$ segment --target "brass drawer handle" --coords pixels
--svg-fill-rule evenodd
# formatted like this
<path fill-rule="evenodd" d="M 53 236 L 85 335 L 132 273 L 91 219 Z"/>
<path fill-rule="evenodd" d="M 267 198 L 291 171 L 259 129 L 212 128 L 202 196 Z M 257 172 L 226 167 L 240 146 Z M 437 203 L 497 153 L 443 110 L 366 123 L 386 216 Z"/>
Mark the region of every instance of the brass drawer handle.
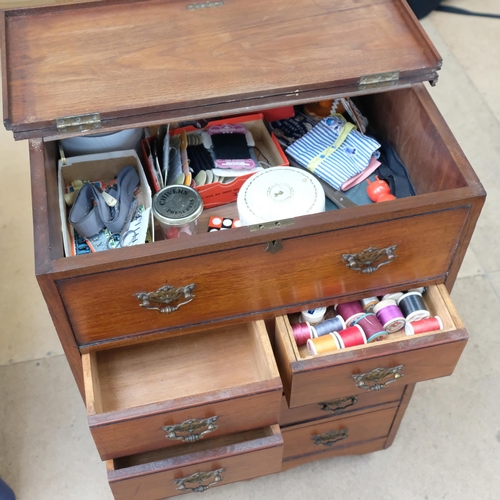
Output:
<path fill-rule="evenodd" d="M 149 310 L 155 310 L 159 312 L 168 314 L 177 311 L 182 306 L 192 301 L 196 296 L 192 293 L 195 287 L 195 284 L 190 284 L 186 286 L 177 288 L 170 285 L 164 285 L 154 292 L 143 292 L 135 293 L 134 296 L 138 299 L 140 307 L 143 307 Z M 184 301 L 174 306 L 169 304 L 172 302 L 176 302 L 184 297 Z"/>
<path fill-rule="evenodd" d="M 322 411 L 329 412 L 333 413 L 335 415 L 339 415 L 343 413 L 347 408 L 354 405 L 358 403 L 358 400 L 356 396 L 353 396 L 345 398 L 318 403 L 320 406 Z"/>
<path fill-rule="evenodd" d="M 398 245 L 394 245 L 386 248 L 378 249 L 375 247 L 370 247 L 357 254 L 343 254 L 343 259 L 349 269 L 361 272 L 367 274 L 375 272 L 382 266 L 388 264 L 397 257 L 394 253 Z M 376 262 L 385 256 L 386 260 L 382 261 L 375 265 Z"/>
<path fill-rule="evenodd" d="M 218 420 L 218 416 L 214 416 L 206 419 L 190 419 L 178 424 L 170 426 L 164 426 L 163 429 L 166 434 L 166 439 L 177 440 L 181 440 L 185 442 L 195 442 L 199 440 L 205 435 L 218 429 L 218 426 L 214 423 Z"/>
<path fill-rule="evenodd" d="M 404 365 L 399 365 L 392 368 L 378 368 L 366 373 L 352 376 L 358 388 L 365 389 L 372 391 L 378 391 L 383 389 L 388 385 L 394 382 L 398 379 L 405 375 L 401 371 Z M 388 380 L 382 382 L 386 377 L 394 377 Z"/>
<path fill-rule="evenodd" d="M 311 437 L 315 445 L 324 446 L 331 446 L 335 443 L 348 438 L 348 428 L 335 431 L 330 431 L 320 435 L 314 435 Z"/>
<path fill-rule="evenodd" d="M 206 472 L 198 472 L 184 478 L 176 479 L 173 482 L 178 485 L 177 490 L 184 491 L 187 493 L 194 492 L 204 492 L 212 486 L 222 481 L 223 477 L 220 475 L 224 472 L 224 468 L 221 468 L 214 471 Z M 212 481 L 207 484 L 201 484 L 208 481 Z M 186 486 L 191 484 L 196 486 Z"/>

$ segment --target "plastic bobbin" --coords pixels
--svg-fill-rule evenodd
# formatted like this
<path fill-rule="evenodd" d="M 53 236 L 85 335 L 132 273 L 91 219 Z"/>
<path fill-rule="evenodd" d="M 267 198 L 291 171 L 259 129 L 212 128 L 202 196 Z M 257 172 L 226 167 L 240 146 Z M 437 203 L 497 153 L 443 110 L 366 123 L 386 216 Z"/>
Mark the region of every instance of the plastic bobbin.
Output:
<path fill-rule="evenodd" d="M 324 316 L 325 316 L 327 309 L 326 307 L 321 307 L 313 309 L 306 310 L 301 312 L 302 321 L 310 323 L 311 325 L 315 325 L 323 321 Z"/>
<path fill-rule="evenodd" d="M 403 295 L 405 293 L 401 292 L 393 292 L 395 293 L 390 293 L 383 296 L 382 299 L 383 300 L 393 300 L 397 302 Z"/>
<path fill-rule="evenodd" d="M 435 331 L 443 330 L 444 328 L 441 318 L 438 316 L 434 316 L 436 317 L 421 320 L 412 323 L 408 322 L 405 326 L 405 331 L 406 335 L 411 336 L 417 334 Z"/>

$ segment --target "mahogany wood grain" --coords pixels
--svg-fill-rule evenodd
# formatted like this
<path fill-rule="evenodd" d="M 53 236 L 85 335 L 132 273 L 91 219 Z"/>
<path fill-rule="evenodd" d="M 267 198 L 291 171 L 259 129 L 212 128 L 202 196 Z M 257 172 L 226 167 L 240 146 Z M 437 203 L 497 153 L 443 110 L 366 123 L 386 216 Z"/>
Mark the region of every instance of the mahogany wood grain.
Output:
<path fill-rule="evenodd" d="M 134 335 L 187 325 L 207 323 L 233 316 L 250 314 L 254 311 L 269 310 L 291 304 L 331 297 L 390 285 L 403 287 L 410 281 L 444 278 L 453 258 L 469 210 L 463 208 L 442 212 L 437 212 L 419 216 L 283 241 L 283 250 L 274 254 L 265 251 L 265 247 L 260 245 L 172 261 L 61 281 L 57 283 L 78 343 L 83 344 L 120 336 Z M 142 308 L 135 294 L 141 292 L 154 292 L 167 283 L 178 288 L 195 283 L 195 299 L 172 314 L 162 314 Z M 397 244 L 395 260 L 372 274 L 363 274 L 348 268 L 342 258 L 344 254 L 361 252 L 369 247 L 385 248 Z M 113 329 L 103 328 L 103 322 L 113 324 Z"/>
<path fill-rule="evenodd" d="M 313 420 L 342 415 L 349 415 L 370 409 L 375 411 L 379 405 L 396 402 L 400 401 L 404 391 L 400 386 L 396 388 L 378 392 L 371 392 L 357 393 L 354 391 L 353 395 L 342 398 L 328 398 L 320 402 L 294 408 L 289 408 L 285 395 L 282 398 L 280 417 L 279 423 L 282 429 L 285 427 Z"/>
<path fill-rule="evenodd" d="M 182 494 L 174 480 L 187 477 L 198 472 L 209 472 L 223 468 L 222 479 L 216 486 L 274 473 L 280 471 L 283 451 L 283 440 L 278 426 L 273 426 L 265 430 L 227 437 L 220 441 L 195 443 L 194 447 L 200 450 L 180 456 L 182 450 L 178 448 L 108 462 L 108 478 L 115 500 L 158 500 Z M 210 444 L 214 448 L 206 448 Z M 172 455 L 177 451 L 177 456 Z"/>
<path fill-rule="evenodd" d="M 401 84 L 435 79 L 441 60 L 428 38 L 415 28 L 416 22 L 399 0 L 342 0 L 334 2 L 308 0 L 300 2 L 291 9 L 285 0 L 270 3 L 265 1 L 226 0 L 222 7 L 188 10 L 186 2 L 150 0 L 71 5 L 7 11 L 5 17 L 6 49 L 2 55 L 6 62 L 9 114 L 5 121 L 8 127 L 18 131 L 29 131 L 38 136 L 46 135 L 57 117 L 100 111 L 106 125 L 113 125 L 113 118 L 126 118 L 130 125 L 148 115 L 163 111 L 166 120 L 170 111 L 195 109 L 199 114 L 205 106 L 247 101 L 254 106 L 264 97 L 289 95 L 297 100 L 307 98 L 308 91 L 328 88 L 332 94 L 337 86 L 348 85 L 356 93 L 360 76 L 399 70 Z"/>
<path fill-rule="evenodd" d="M 283 459 L 285 460 L 300 456 L 317 453 L 319 451 L 341 448 L 358 443 L 387 436 L 392 425 L 397 410 L 397 406 L 353 416 L 319 420 L 309 423 L 283 428 L 282 432 L 284 443 Z M 347 438 L 338 441 L 330 445 L 321 443 L 317 445 L 312 437 L 347 429 Z"/>
<path fill-rule="evenodd" d="M 393 443 L 409 404 L 415 388 L 416 384 L 410 384 L 405 387 L 404 393 L 395 418 L 392 425 L 386 442 L 384 448 L 390 447 Z"/>
<path fill-rule="evenodd" d="M 277 358 L 289 406 L 292 408 L 317 402 L 330 397 L 345 397 L 357 392 L 357 387 L 352 375 L 367 373 L 377 368 L 391 368 L 403 364 L 403 376 L 390 383 L 391 389 L 396 385 L 412 384 L 416 382 L 449 375 L 453 372 L 468 339 L 468 335 L 452 304 L 444 284 L 428 289 L 427 304 L 433 315 L 443 316 L 444 331 L 436 333 L 428 333 L 408 337 L 402 332 L 392 334 L 386 341 L 339 350 L 334 353 L 308 357 L 307 352 L 298 348 L 294 342 L 290 324 L 286 318 L 276 318 L 276 346 Z"/>
<path fill-rule="evenodd" d="M 326 451 L 322 451 L 312 454 L 295 457 L 283 461 L 282 471 L 286 471 L 294 467 L 299 466 L 314 461 L 340 456 L 348 456 L 361 455 L 383 450 L 387 438 L 383 438 L 367 441 L 361 444 L 341 448 L 341 447 Z"/>
<path fill-rule="evenodd" d="M 278 423 L 282 386 L 263 321 L 240 325 L 231 329 L 222 329 L 119 349 L 83 354 L 83 361 L 90 430 L 102 459 L 113 458 L 171 446 L 180 446 L 184 441 L 167 439 L 163 426 L 179 424 L 190 419 L 203 419 L 217 416 L 217 430 L 205 435 L 203 439 L 210 439 L 225 435 Z"/>

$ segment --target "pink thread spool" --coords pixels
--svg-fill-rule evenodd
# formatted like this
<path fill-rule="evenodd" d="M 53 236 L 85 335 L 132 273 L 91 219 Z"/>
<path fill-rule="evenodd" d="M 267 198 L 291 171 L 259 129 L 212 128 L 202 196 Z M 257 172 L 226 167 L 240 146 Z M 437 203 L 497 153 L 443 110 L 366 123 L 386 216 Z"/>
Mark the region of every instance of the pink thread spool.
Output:
<path fill-rule="evenodd" d="M 336 304 L 335 308 L 338 314 L 344 319 L 347 326 L 352 326 L 354 321 L 365 313 L 363 307 L 359 301 L 345 302 L 347 303 Z"/>
<path fill-rule="evenodd" d="M 374 312 L 386 331 L 389 333 L 393 333 L 401 329 L 405 326 L 406 321 L 401 311 L 397 305 L 395 300 L 390 299 L 388 300 L 384 300 L 380 302 L 374 308 Z"/>
<path fill-rule="evenodd" d="M 410 322 L 406 323 L 405 328 L 406 335 L 412 336 L 411 335 L 429 332 L 443 330 L 443 324 L 441 319 L 439 316 L 435 316 L 435 317 L 424 319 L 410 323 Z"/>
<path fill-rule="evenodd" d="M 354 324 L 360 326 L 363 330 L 365 334 L 368 343 L 384 340 L 387 338 L 388 334 L 374 313 L 368 313 L 356 320 Z"/>
<path fill-rule="evenodd" d="M 334 332 L 338 339 L 340 344 L 341 348 L 346 348 L 366 344 L 367 340 L 364 332 L 362 328 L 358 325 L 354 325 L 338 332 Z"/>
<path fill-rule="evenodd" d="M 311 326 L 308 322 L 305 322 L 292 325 L 292 329 L 293 333 L 297 346 L 300 346 L 306 344 L 308 339 L 310 339 L 314 337 L 313 331 Z"/>

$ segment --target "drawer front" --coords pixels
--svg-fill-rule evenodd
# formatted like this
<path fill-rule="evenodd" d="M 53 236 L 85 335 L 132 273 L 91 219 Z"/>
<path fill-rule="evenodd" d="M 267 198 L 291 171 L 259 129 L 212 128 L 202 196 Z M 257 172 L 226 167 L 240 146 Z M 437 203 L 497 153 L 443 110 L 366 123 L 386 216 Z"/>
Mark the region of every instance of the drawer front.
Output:
<path fill-rule="evenodd" d="M 263 321 L 235 325 L 228 329 L 218 329 L 120 348 L 89 352 L 82 355 L 86 400 L 90 429 L 102 459 L 113 458 L 213 439 L 226 435 L 277 424 L 283 389 L 265 325 Z"/>
<path fill-rule="evenodd" d="M 298 457 L 292 457 L 283 460 L 282 471 L 285 471 L 312 461 L 321 460 L 332 457 L 352 455 L 360 455 L 367 454 L 382 450 L 386 447 L 387 437 L 368 441 L 362 444 L 350 446 L 343 448 L 335 448 L 331 450 L 319 452 Z"/>
<path fill-rule="evenodd" d="M 426 293 L 427 304 L 433 316 L 438 314 L 443 321 L 445 329 L 439 332 L 422 334 L 408 337 L 403 331 L 389 335 L 388 340 L 362 346 L 339 350 L 331 354 L 316 356 L 302 355 L 295 345 L 290 325 L 287 318 L 280 317 L 276 319 L 275 353 L 290 408 L 306 405 L 334 398 L 350 397 L 354 393 L 376 393 L 426 380 L 451 375 L 468 340 L 468 335 L 443 284 L 435 287 L 430 287 Z"/>
<path fill-rule="evenodd" d="M 89 427 L 102 460 L 130 455 L 160 448 L 186 445 L 201 440 L 210 440 L 225 435 L 271 425 L 278 422 L 278 414 L 280 390 L 253 395 L 244 395 L 228 400 L 191 408 L 185 410 L 169 412 L 168 410 L 148 416 L 109 422 L 106 415 L 89 416 Z"/>
<path fill-rule="evenodd" d="M 317 421 L 311 424 L 295 426 L 283 429 L 284 451 L 282 459 L 286 460 L 295 457 L 331 450 L 337 448 L 343 448 L 366 441 L 384 437 L 388 435 L 398 407 L 394 407 L 384 410 L 371 412 L 355 416 Z"/>
<path fill-rule="evenodd" d="M 119 337 L 149 333 L 186 326 L 201 325 L 217 320 L 267 312 L 286 307 L 299 307 L 316 300 L 326 300 L 353 293 L 371 292 L 376 289 L 421 281 L 443 281 L 452 261 L 469 209 L 462 207 L 317 234 L 312 236 L 283 239 L 283 249 L 274 254 L 265 251 L 266 244 L 248 246 L 240 249 L 215 252 L 197 256 L 62 280 L 57 283 L 78 343 L 83 344 Z M 343 256 L 362 253 L 372 246 L 380 250 L 395 247 L 381 256 L 372 266 L 372 272 L 361 272 L 349 266 Z M 154 301 L 173 298 L 179 298 L 169 303 L 172 307 L 187 301 L 172 313 L 158 312 L 168 304 L 158 304 Z M 161 290 L 166 284 L 174 288 L 168 292 Z"/>
<path fill-rule="evenodd" d="M 358 393 L 346 397 L 325 399 L 320 402 L 294 408 L 289 408 L 285 397 L 283 395 L 282 400 L 280 418 L 280 426 L 284 427 L 313 420 L 335 416 L 348 415 L 387 403 L 398 402 L 401 400 L 404 390 L 404 386 L 393 389 L 389 388 L 385 391 Z"/>
<path fill-rule="evenodd" d="M 220 447 L 150 462 L 143 462 L 147 457 L 141 457 L 138 464 L 116 460 L 108 462 L 108 478 L 115 500 L 158 500 L 194 491 L 201 492 L 214 487 L 278 472 L 281 468 L 283 449 L 283 441 L 278 426 L 272 426 L 265 437 L 256 437 L 247 441 L 230 443 Z"/>

